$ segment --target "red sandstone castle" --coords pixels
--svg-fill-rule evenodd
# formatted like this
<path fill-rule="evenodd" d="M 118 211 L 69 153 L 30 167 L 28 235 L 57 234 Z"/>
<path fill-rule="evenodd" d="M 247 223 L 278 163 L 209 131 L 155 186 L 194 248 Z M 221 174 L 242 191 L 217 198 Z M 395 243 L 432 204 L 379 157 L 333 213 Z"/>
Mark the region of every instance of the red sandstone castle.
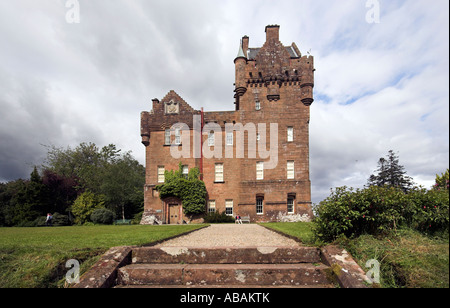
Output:
<path fill-rule="evenodd" d="M 312 56 L 302 56 L 295 43 L 287 47 L 279 41 L 279 25 L 266 26 L 266 41 L 261 48 L 249 48 L 249 37 L 243 36 L 235 62 L 235 110 L 224 112 L 206 112 L 195 110 L 176 93 L 171 90 L 162 100 L 154 99 L 151 112 L 141 112 L 141 130 L 142 142 L 146 148 L 146 167 L 145 208 L 142 223 L 180 224 L 198 221 L 199 217 L 191 217 L 184 214 L 182 202 L 173 197 L 161 200 L 155 186 L 164 183 L 164 170 L 177 170 L 181 161 L 184 173 L 195 167 L 199 168 L 201 178 L 207 187 L 207 202 L 204 212 L 224 212 L 228 215 L 248 216 L 252 222 L 309 220 L 312 216 L 309 165 L 309 132 L 310 106 L 313 102 L 314 65 Z"/>

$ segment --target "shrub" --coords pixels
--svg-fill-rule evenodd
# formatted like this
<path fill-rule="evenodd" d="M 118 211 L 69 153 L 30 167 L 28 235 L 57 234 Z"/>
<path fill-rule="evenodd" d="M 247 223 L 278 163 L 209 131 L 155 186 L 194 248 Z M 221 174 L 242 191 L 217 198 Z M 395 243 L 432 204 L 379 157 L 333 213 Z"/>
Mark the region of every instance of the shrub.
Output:
<path fill-rule="evenodd" d="M 405 212 L 405 216 L 409 225 L 413 228 L 423 232 L 432 233 L 439 231 L 448 231 L 449 227 L 449 195 L 448 190 L 434 190 L 416 189 L 409 194 L 409 206 Z"/>
<path fill-rule="evenodd" d="M 232 223 L 235 221 L 233 217 L 231 216 L 226 215 L 226 213 L 224 212 L 220 213 L 216 212 L 212 212 L 207 214 L 204 219 L 205 223 Z"/>
<path fill-rule="evenodd" d="M 94 210 L 90 217 L 90 218 L 93 223 L 100 224 L 112 224 L 114 220 L 114 213 L 110 210 L 105 208 L 102 208 Z"/>
<path fill-rule="evenodd" d="M 325 241 L 333 240 L 342 235 L 349 237 L 365 234 L 375 235 L 397 229 L 401 226 L 413 228 L 423 232 L 448 231 L 449 217 L 449 193 L 444 191 L 420 189 L 416 188 L 407 193 L 399 188 L 384 186 L 373 186 L 363 189 L 355 189 L 344 187 L 336 188 L 329 197 L 324 200 L 316 207 L 315 230 L 318 237 Z"/>
<path fill-rule="evenodd" d="M 82 224 L 89 221 L 90 217 L 94 210 L 101 208 L 104 208 L 105 199 L 103 195 L 96 195 L 93 193 L 88 191 L 83 193 L 77 198 L 72 206 L 71 210 L 75 217 L 75 223 Z"/>

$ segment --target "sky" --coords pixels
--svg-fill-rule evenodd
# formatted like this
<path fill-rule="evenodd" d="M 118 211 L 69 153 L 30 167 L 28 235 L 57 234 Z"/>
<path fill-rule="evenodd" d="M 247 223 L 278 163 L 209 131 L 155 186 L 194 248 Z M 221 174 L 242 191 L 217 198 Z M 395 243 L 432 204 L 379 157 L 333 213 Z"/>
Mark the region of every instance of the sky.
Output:
<path fill-rule="evenodd" d="M 92 142 L 101 147 L 112 143 L 124 151 L 129 151 L 143 165 L 146 152 L 140 137 L 140 111 L 150 111 L 153 98 L 161 99 L 173 89 L 196 110 L 204 107 L 205 111 L 234 110 L 234 59 L 237 53 L 240 39 L 245 35 L 250 36 L 250 47 L 261 47 L 265 40 L 265 25 L 280 24 L 280 41 L 287 47 L 294 41 L 304 55 L 309 51 L 315 61 L 315 101 L 311 107 L 310 138 L 310 170 L 313 204 L 329 196 L 331 188 L 343 186 L 362 188 L 377 167 L 378 158 L 387 156 L 389 149 L 398 154 L 400 162 L 416 184 L 429 188 L 434 182 L 435 176 L 449 168 L 449 2 L 445 0 L 245 0 L 96 0 L 0 0 L 0 182 L 29 177 L 34 165 L 43 164 L 49 145 L 74 148 L 82 142 Z"/>

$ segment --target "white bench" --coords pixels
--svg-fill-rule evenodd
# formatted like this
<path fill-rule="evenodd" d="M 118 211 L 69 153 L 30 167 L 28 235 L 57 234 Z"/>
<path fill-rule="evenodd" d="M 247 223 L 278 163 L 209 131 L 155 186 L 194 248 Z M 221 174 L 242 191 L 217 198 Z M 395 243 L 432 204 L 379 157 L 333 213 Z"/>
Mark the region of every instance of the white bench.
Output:
<path fill-rule="evenodd" d="M 245 222 L 250 223 L 250 216 L 242 216 L 241 219 L 242 222 Z"/>

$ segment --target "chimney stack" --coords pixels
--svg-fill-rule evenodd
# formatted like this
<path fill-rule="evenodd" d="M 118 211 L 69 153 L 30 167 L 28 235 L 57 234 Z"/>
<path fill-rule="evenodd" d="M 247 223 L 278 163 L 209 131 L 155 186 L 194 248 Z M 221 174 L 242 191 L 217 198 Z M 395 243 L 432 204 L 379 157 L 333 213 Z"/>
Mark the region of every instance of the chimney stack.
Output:
<path fill-rule="evenodd" d="M 279 41 L 279 30 L 280 26 L 278 25 L 268 25 L 265 30 L 266 34 L 266 42 L 268 42 L 272 40 Z"/>
<path fill-rule="evenodd" d="M 244 36 L 242 39 L 242 45 L 243 51 L 245 56 L 247 56 L 247 52 L 249 47 L 249 38 L 248 36 Z"/>

